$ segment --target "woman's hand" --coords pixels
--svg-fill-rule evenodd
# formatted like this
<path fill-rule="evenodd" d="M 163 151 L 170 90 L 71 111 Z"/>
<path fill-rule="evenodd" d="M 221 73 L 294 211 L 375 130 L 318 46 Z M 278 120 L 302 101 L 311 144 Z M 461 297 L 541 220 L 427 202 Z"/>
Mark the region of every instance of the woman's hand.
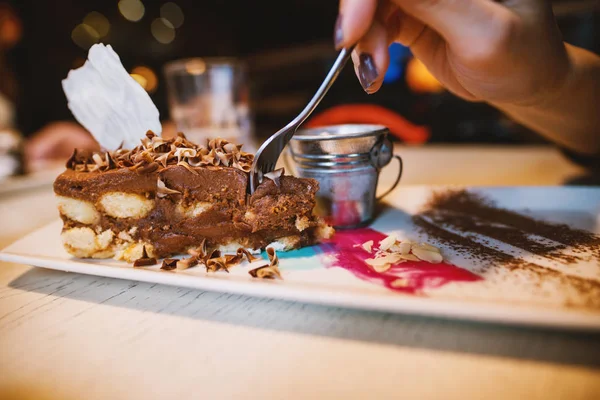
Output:
<path fill-rule="evenodd" d="M 33 135 L 33 137 L 26 142 L 24 152 L 25 157 L 26 169 L 31 172 L 45 168 L 46 166 L 66 161 L 73 152 L 75 148 L 81 149 L 98 150 L 98 145 L 94 138 L 84 129 L 80 125 L 69 122 L 55 122 L 47 125 Z"/>
<path fill-rule="evenodd" d="M 467 100 L 488 102 L 504 111 L 516 120 L 568 148 L 582 153 L 594 155 L 600 154 L 600 57 L 583 49 L 564 44 L 555 22 L 550 3 L 546 0 L 341 0 L 334 36 L 337 48 L 357 43 L 353 58 L 357 75 L 365 91 L 372 94 L 380 88 L 389 62 L 388 46 L 395 41 L 409 47 L 412 52 L 448 90 Z"/>
<path fill-rule="evenodd" d="M 339 17 L 335 34 L 337 48 L 358 43 L 353 59 L 357 74 L 364 89 L 371 94 L 380 88 L 389 62 L 388 47 L 393 41 L 409 47 L 413 53 L 446 88 L 464 99 L 506 103 L 533 104 L 554 93 L 566 80 L 569 70 L 569 59 L 553 17 L 550 2 L 543 0 L 510 0 L 504 1 L 475 0 L 341 0 Z"/>

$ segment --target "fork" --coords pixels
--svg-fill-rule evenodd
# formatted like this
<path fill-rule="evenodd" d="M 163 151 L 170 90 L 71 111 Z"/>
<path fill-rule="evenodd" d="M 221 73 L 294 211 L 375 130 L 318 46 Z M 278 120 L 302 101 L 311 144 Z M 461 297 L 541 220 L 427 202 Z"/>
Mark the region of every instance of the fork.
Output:
<path fill-rule="evenodd" d="M 299 127 L 313 112 L 335 81 L 351 56 L 354 46 L 342 49 L 329 72 L 317 91 L 305 108 L 289 123 L 283 128 L 274 134 L 265 141 L 256 153 L 250 172 L 250 193 L 253 193 L 262 181 L 264 175 L 274 170 L 278 160 L 283 150 L 296 132 Z"/>

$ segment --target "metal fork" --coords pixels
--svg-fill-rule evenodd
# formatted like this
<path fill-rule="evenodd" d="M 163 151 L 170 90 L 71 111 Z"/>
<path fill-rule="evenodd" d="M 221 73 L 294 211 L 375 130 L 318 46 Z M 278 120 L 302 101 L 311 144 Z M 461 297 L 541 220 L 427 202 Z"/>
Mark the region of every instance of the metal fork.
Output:
<path fill-rule="evenodd" d="M 351 56 L 354 46 L 342 49 L 325 79 L 311 100 L 298 116 L 283 128 L 274 134 L 264 142 L 255 155 L 250 174 L 250 194 L 254 192 L 263 179 L 263 175 L 274 170 L 281 153 L 301 124 L 308 118 L 318 105 L 331 87 Z"/>

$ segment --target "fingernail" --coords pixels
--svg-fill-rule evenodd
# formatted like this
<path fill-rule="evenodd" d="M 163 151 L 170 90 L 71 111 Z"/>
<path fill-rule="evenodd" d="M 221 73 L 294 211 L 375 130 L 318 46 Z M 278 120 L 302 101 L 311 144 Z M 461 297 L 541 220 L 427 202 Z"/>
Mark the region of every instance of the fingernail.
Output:
<path fill-rule="evenodd" d="M 334 43 L 337 50 L 341 47 L 343 41 L 342 20 L 342 16 L 343 15 L 339 14 L 336 21 L 334 31 Z"/>
<path fill-rule="evenodd" d="M 359 80 L 364 90 L 369 94 L 369 89 L 377 78 L 378 76 L 378 72 L 373 59 L 371 55 L 367 53 L 361 53 L 359 57 L 359 65 L 358 69 L 359 75 Z"/>

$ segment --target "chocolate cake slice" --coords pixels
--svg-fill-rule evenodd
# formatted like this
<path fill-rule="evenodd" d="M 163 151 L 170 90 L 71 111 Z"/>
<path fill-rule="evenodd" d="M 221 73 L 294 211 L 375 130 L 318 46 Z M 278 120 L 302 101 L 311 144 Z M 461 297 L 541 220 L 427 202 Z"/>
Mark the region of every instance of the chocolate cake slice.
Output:
<path fill-rule="evenodd" d="M 242 248 L 257 251 L 271 245 L 277 250 L 289 250 L 313 244 L 332 235 L 334 230 L 313 214 L 318 181 L 281 175 L 276 173 L 265 179 L 252 195 L 248 195 L 249 172 L 254 156 L 242 151 L 240 146 L 219 139 L 211 140 L 204 147 L 193 144 L 181 133 L 175 138 L 167 140 L 148 132 L 141 145 L 131 150 L 92 153 L 76 151 L 67 163 L 67 169 L 55 181 L 54 190 L 58 198 L 59 210 L 64 223 L 62 237 L 65 248 L 72 255 L 83 258 L 113 258 L 131 262 L 141 257 L 145 247 L 148 256 L 160 258 L 183 253 L 202 244 L 226 253 Z"/>

